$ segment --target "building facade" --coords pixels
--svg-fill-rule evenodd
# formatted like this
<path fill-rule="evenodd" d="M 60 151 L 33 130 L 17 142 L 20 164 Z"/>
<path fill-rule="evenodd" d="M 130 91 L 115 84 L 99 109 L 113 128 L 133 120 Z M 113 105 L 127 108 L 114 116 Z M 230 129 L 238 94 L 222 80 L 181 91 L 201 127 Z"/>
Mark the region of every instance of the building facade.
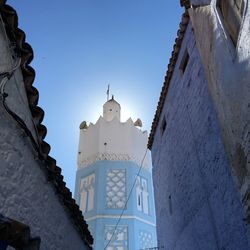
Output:
<path fill-rule="evenodd" d="M 249 103 L 250 95 L 250 35 L 250 2 L 247 0 L 229 0 L 225 1 L 221 0 L 212 0 L 201 1 L 198 0 L 194 1 L 186 1 L 185 6 L 189 14 L 194 32 L 197 45 L 208 83 L 209 91 L 211 95 L 217 114 L 225 147 L 237 188 L 239 191 L 246 215 L 246 220 L 250 223 L 250 148 L 250 107 Z M 202 39 L 205 32 L 207 39 Z M 207 23 L 201 20 L 209 20 Z"/>
<path fill-rule="evenodd" d="M 35 70 L 29 65 L 33 57 L 33 51 L 29 44 L 25 42 L 25 33 L 18 26 L 18 19 L 17 14 L 13 8 L 4 3 L 7 1 L 0 1 L 0 127 L 0 249 L 6 249 L 8 245 L 18 249 L 36 250 L 41 249 L 84 250 L 91 249 L 93 240 L 83 216 L 65 183 L 60 168 L 56 165 L 56 160 L 49 156 L 50 145 L 44 141 L 47 129 L 42 123 L 44 112 L 37 104 L 39 93 L 37 89 L 32 86 L 35 76 Z"/>
<path fill-rule="evenodd" d="M 81 209 L 92 233 L 94 237 L 94 249 L 99 250 L 105 249 L 110 250 L 128 250 L 145 249 L 156 247 L 156 231 L 155 218 L 154 197 L 152 181 L 151 162 L 150 153 L 147 149 L 147 132 L 139 129 L 138 126 L 141 126 L 141 121 L 137 120 L 134 124 L 130 117 L 126 122 L 120 122 L 120 104 L 115 101 L 113 97 L 103 105 L 103 114 L 95 124 L 90 123 L 89 127 L 84 121 L 80 126 L 80 136 L 78 156 L 78 167 L 76 175 L 75 198 Z"/>
<path fill-rule="evenodd" d="M 168 68 L 162 92 L 153 123 L 148 145 L 152 152 L 154 189 L 155 193 L 157 225 L 158 246 L 168 249 L 250 249 L 249 238 L 248 200 L 250 196 L 248 190 L 249 176 L 248 172 L 249 132 L 249 90 L 249 1 L 238 1 L 180 1 L 187 8 L 182 19 Z"/>

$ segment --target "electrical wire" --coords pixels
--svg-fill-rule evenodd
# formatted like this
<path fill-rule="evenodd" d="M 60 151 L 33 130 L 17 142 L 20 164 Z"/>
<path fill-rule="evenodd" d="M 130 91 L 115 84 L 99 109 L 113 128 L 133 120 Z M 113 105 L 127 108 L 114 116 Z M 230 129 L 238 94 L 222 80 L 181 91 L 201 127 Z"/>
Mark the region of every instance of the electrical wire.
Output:
<path fill-rule="evenodd" d="M 25 132 L 27 136 L 31 139 L 32 144 L 34 148 L 37 152 L 39 156 L 40 159 L 43 158 L 41 152 L 40 147 L 36 141 L 30 130 L 28 128 L 24 121 L 14 112 L 9 108 L 5 100 L 8 95 L 5 91 L 5 87 L 7 83 L 11 78 L 14 74 L 16 70 L 20 67 L 21 62 L 21 58 L 19 58 L 16 63 L 14 67 L 9 71 L 8 72 L 0 73 L 0 76 L 2 76 L 2 79 L 0 83 L 0 93 L 2 98 L 2 102 L 3 106 L 6 111 L 19 125 Z"/>
<path fill-rule="evenodd" d="M 148 151 L 148 148 L 146 148 L 146 150 L 140 165 L 140 167 L 136 175 L 135 179 L 131 188 L 129 194 L 122 211 L 119 217 L 113 232 L 110 239 L 106 245 L 104 249 L 105 250 L 106 250 L 110 243 L 111 243 L 112 239 L 114 236 L 118 226 L 120 222 L 125 211 L 125 209 L 127 206 L 129 200 L 132 194 L 132 192 L 135 186 L 137 178 L 138 177 L 140 173 L 146 156 Z"/>

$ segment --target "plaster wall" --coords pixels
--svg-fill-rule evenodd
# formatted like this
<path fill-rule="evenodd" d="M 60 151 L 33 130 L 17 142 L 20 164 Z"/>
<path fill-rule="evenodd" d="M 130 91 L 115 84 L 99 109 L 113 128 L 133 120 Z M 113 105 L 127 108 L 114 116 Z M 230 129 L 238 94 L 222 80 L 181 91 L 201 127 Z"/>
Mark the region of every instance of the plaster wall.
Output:
<path fill-rule="evenodd" d="M 90 226 L 90 229 L 95 238 L 94 249 L 98 250 L 104 249 L 106 243 L 107 243 L 105 231 L 106 225 L 115 226 L 121 214 L 123 208 L 111 208 L 107 206 L 107 184 L 106 180 L 107 172 L 113 169 L 118 170 L 126 170 L 126 179 L 125 186 L 126 190 L 125 195 L 127 199 L 132 187 L 139 170 L 139 166 L 132 162 L 102 160 L 96 162 L 91 165 L 81 169 L 78 169 L 76 174 L 75 197 L 78 204 L 80 204 L 81 194 L 80 185 L 81 179 L 93 174 L 95 174 L 94 195 L 94 209 L 90 211 L 85 212 L 84 216 L 87 222 Z M 140 234 L 146 234 L 151 235 L 151 239 L 148 243 L 150 247 L 154 247 L 157 245 L 156 236 L 156 228 L 154 198 L 152 179 L 152 175 L 149 171 L 142 169 L 139 176 L 144 178 L 147 182 L 149 198 L 149 213 L 145 214 L 137 209 L 137 204 L 136 187 L 134 187 L 131 194 L 125 209 L 121 220 L 119 226 L 128 226 L 128 249 L 132 250 L 137 249 L 142 249 L 147 242 L 140 242 Z"/>
<path fill-rule="evenodd" d="M 128 119 L 127 121 L 123 123 L 119 121 L 117 117 L 110 121 L 108 121 L 102 117 L 100 117 L 94 126 L 92 124 L 86 129 L 80 129 L 80 137 L 78 155 L 78 168 L 82 168 L 87 166 L 91 164 L 97 160 L 110 160 L 133 161 L 140 166 L 146 152 L 146 148 L 148 137 L 147 131 L 142 131 L 135 127 L 133 123 L 132 119 Z M 151 158 L 149 152 L 147 152 L 145 159 L 143 162 L 143 167 L 151 172 Z"/>
<path fill-rule="evenodd" d="M 1 54 L 0 61 L 0 74 L 9 73 L 15 72 L 14 74 L 9 80 L 6 84 L 4 90 L 8 95 L 5 101 L 12 111 L 13 111 L 22 119 L 33 135 L 36 139 L 36 135 L 29 107 L 24 84 L 21 71 L 18 66 L 20 63 L 20 58 L 16 57 L 11 47 L 4 28 L 0 21 L 0 56 Z M 0 82 L 2 82 L 2 77 L 0 77 Z"/>
<path fill-rule="evenodd" d="M 250 31 L 250 2 L 245 0 L 245 8 L 241 25 L 241 29 L 236 46 L 234 46 L 225 27 L 223 19 L 216 5 L 216 0 L 208 1 L 207 5 L 203 5 L 202 1 L 194 1 L 201 5 L 196 8 L 189 9 L 189 12 L 194 30 L 195 36 L 208 81 L 209 88 L 215 107 L 217 111 L 225 147 L 232 167 L 232 172 L 237 186 L 240 192 L 242 201 L 246 212 L 245 218 L 250 222 L 250 203 L 249 199 L 250 189 L 250 164 L 250 109 L 250 46 L 250 39 L 249 35 Z M 203 38 L 206 33 L 206 39 Z"/>
<path fill-rule="evenodd" d="M 178 249 L 182 250 L 191 249 L 228 249 L 249 249 L 247 237 L 247 230 L 244 220 L 243 208 L 231 174 L 230 167 L 221 136 L 221 132 L 217 116 L 208 89 L 208 83 L 196 44 L 191 25 L 190 23 L 187 28 L 165 101 L 152 146 L 153 176 L 156 207 L 157 229 L 158 247 L 166 249 Z M 186 49 L 189 54 L 189 60 L 184 73 L 179 68 Z M 164 133 L 161 128 L 164 119 L 166 119 L 166 127 Z M 204 29 L 203 36 L 208 33 Z"/>
<path fill-rule="evenodd" d="M 103 106 L 103 116 L 105 120 L 110 121 L 114 119 L 114 117 L 118 117 L 117 118 L 120 122 L 120 112 L 121 108 L 119 103 L 116 102 L 113 98 L 112 96 L 112 99 L 106 102 Z"/>
<path fill-rule="evenodd" d="M 37 155 L 32 146 L 30 140 L 14 119 L 7 113 L 2 104 L 2 97 L 0 97 L 0 212 L 6 216 L 27 224 L 31 230 L 32 236 L 37 236 L 41 237 L 41 249 L 52 249 L 56 250 L 61 249 L 89 249 L 84 243 L 67 213 L 66 209 L 60 201 L 60 197 L 56 193 L 52 184 L 47 179 L 45 173 L 46 165 L 37 159 Z M 35 132 L 31 115 L 30 113 L 22 77 L 21 71 L 17 69 L 11 79 L 7 82 L 5 91 L 8 95 L 6 102 L 11 110 L 18 114 L 24 121 L 35 137 Z M 2 73 L 11 70 L 15 64 L 15 60 L 11 57 L 12 54 L 5 36 L 3 27 L 0 24 L 0 72 Z"/>
<path fill-rule="evenodd" d="M 5 30 L 1 17 L 0 18 L 0 39 L 1 57 L 5 60 L 1 60 L 0 65 L 0 72 L 7 72 L 11 70 L 12 63 L 12 59 L 11 54 L 9 50 L 9 45 L 7 41 L 7 35 L 5 31 Z"/>

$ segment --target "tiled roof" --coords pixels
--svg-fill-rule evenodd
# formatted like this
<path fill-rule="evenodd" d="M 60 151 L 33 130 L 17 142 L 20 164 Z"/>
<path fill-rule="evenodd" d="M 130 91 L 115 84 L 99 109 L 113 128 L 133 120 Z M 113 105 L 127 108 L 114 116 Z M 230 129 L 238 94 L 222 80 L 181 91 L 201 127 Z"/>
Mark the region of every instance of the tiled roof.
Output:
<path fill-rule="evenodd" d="M 190 0 L 180 0 L 180 4 L 181 6 L 186 8 L 186 9 L 190 8 L 191 5 Z"/>
<path fill-rule="evenodd" d="M 164 105 L 165 99 L 167 95 L 169 84 L 171 80 L 172 76 L 179 53 L 184 36 L 189 20 L 189 16 L 187 12 L 187 10 L 182 16 L 182 21 L 181 19 L 180 27 L 177 33 L 177 39 L 176 37 L 171 57 L 169 62 L 167 71 L 160 96 L 158 103 L 156 112 L 153 121 L 151 128 L 151 131 L 149 137 L 148 144 L 148 148 L 151 149 L 152 147 L 153 142 L 155 133 L 158 125 L 161 113 Z M 184 3 L 186 1 L 182 1 L 184 5 Z"/>
<path fill-rule="evenodd" d="M 85 243 L 89 246 L 93 244 L 93 239 L 88 229 L 88 227 L 78 206 L 73 198 L 70 190 L 66 187 L 66 183 L 63 181 L 64 177 L 61 173 L 61 168 L 56 165 L 56 160 L 49 156 L 50 149 L 50 145 L 44 141 L 47 131 L 46 127 L 42 123 L 44 115 L 44 111 L 38 106 L 39 92 L 33 85 L 35 74 L 34 69 L 29 65 L 33 58 L 33 52 L 31 46 L 25 42 L 25 34 L 22 30 L 18 28 L 18 17 L 16 11 L 11 7 L 6 4 L 6 0 L 0 0 L 0 10 L 5 26 L 7 35 L 11 42 L 15 47 L 15 53 L 21 57 L 21 65 L 20 65 L 30 108 L 36 128 L 38 132 L 39 147 L 43 162 L 46 167 L 45 171 L 49 179 L 54 186 L 63 204 L 67 208 L 66 210 L 70 215 L 80 234 Z"/>

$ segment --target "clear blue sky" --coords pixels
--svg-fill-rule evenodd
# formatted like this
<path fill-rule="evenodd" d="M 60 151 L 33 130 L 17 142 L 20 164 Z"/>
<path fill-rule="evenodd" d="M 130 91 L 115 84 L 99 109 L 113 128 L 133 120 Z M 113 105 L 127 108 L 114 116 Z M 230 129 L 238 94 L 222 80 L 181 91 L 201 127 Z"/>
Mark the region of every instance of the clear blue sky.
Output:
<path fill-rule="evenodd" d="M 179 4 L 179 0 L 77 0 L 73 1 L 59 0 L 10 0 L 6 2 L 16 9 L 19 19 L 19 27 L 26 32 L 26 40 L 32 47 L 34 51 L 34 58 L 32 65 L 36 72 L 34 86 L 40 91 L 39 106 L 45 110 L 45 117 L 43 124 L 48 128 L 48 133 L 45 139 L 51 146 L 51 156 L 57 160 L 57 165 L 63 169 L 63 174 L 69 188 L 73 191 L 74 189 L 79 130 L 80 121 L 95 122 L 102 112 L 102 106 L 106 99 L 106 93 L 107 85 L 110 84 L 111 92 L 127 113 L 130 112 L 133 120 L 139 117 L 143 122 L 143 129 L 150 131 L 151 125 L 156 108 L 167 67 L 183 10 Z"/>

